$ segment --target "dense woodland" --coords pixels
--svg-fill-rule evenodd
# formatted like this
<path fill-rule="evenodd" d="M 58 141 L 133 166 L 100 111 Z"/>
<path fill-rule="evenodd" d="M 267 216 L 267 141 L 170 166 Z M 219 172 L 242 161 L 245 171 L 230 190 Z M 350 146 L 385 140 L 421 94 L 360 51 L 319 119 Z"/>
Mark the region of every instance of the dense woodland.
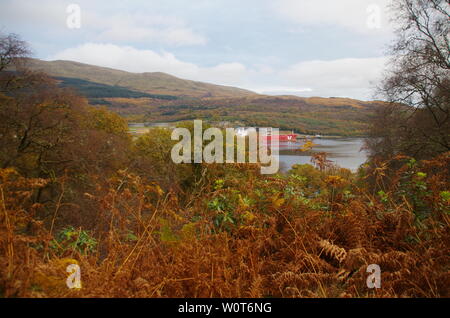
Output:
<path fill-rule="evenodd" d="M 409 63 L 402 60 L 381 86 L 387 103 L 379 106 L 369 125 L 371 157 L 356 173 L 332 165 L 323 153 L 316 154 L 310 164 L 294 166 L 287 174 L 261 175 L 259 164 L 173 164 L 170 155 L 173 144 L 170 130 L 157 128 L 138 138 L 130 138 L 126 119 L 102 107 L 92 107 L 80 93 L 61 86 L 59 81 L 28 69 L 24 59 L 29 53 L 28 46 L 15 35 L 4 35 L 0 39 L 0 295 L 4 297 L 450 297 L 450 220 L 449 85 L 448 14 L 445 10 L 446 1 L 398 1 L 399 20 L 420 38 L 420 25 L 428 25 L 422 41 L 402 43 L 402 32 L 396 49 Z M 378 264 L 382 271 L 382 288 L 369 290 L 366 283 L 368 264 Z M 82 289 L 68 289 L 66 266 L 80 264 Z M 255 123 L 269 119 L 252 113 Z M 17 72 L 6 71 L 13 64 Z M 222 111 L 233 111 L 225 104 Z M 290 113 L 281 119 L 289 122 Z"/>

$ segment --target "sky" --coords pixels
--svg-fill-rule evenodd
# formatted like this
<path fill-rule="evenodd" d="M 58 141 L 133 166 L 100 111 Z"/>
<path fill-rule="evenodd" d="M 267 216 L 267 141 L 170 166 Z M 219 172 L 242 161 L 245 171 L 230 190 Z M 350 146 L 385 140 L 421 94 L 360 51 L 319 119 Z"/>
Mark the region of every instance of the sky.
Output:
<path fill-rule="evenodd" d="M 374 88 L 382 76 L 388 57 L 388 47 L 393 39 L 392 27 L 389 22 L 388 0 L 132 0 L 128 1 L 110 0 L 41 0 L 37 1 L 21 0 L 0 0 L 0 33 L 17 33 L 30 44 L 35 58 L 47 60 L 69 60 L 133 72 L 164 72 L 181 78 L 249 89 L 259 93 L 278 95 L 291 94 L 300 96 L 345 97 L 367 100 L 374 98 Z"/>

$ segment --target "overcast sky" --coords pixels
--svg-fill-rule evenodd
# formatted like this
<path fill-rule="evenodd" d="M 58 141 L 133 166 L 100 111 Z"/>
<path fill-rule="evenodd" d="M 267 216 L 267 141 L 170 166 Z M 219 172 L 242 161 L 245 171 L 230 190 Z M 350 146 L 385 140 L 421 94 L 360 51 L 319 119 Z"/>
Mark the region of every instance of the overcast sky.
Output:
<path fill-rule="evenodd" d="M 164 72 L 183 78 L 240 87 L 263 93 L 329 97 L 333 96 L 369 99 L 373 96 L 373 88 L 382 72 L 386 61 L 387 47 L 393 38 L 386 7 L 389 0 L 133 0 L 129 1 L 109 0 L 41 0 L 37 1 L 21 0 L 0 0 L 0 30 L 4 33 L 16 33 L 32 45 L 34 57 L 47 60 L 70 60 L 134 72 Z M 66 20 L 75 21 L 67 11 L 69 4 L 77 4 L 81 10 L 81 28 L 69 28 Z"/>

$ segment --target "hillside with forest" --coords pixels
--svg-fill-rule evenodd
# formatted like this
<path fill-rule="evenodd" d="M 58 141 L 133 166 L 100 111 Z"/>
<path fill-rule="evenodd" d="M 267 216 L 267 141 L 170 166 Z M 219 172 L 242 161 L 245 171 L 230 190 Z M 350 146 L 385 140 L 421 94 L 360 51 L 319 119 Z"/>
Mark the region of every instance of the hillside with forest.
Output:
<path fill-rule="evenodd" d="M 253 92 L 238 88 L 211 84 L 182 79 L 176 77 L 162 72 L 142 73 L 134 73 L 70 61 L 46 61 L 35 59 L 28 59 L 26 63 L 29 68 L 36 71 L 42 71 L 54 77 L 62 77 L 78 79 L 111 86 L 118 86 L 145 93 L 160 95 L 169 95 L 181 97 L 235 97 L 256 95 Z"/>
<path fill-rule="evenodd" d="M 269 96 L 255 94 L 244 90 L 182 80 L 166 74 L 156 73 L 135 74 L 78 63 L 66 61 L 47 62 L 33 59 L 26 63 L 33 70 L 43 71 L 56 79 L 61 87 L 70 87 L 89 99 L 90 104 L 96 106 L 104 106 L 133 122 L 176 122 L 197 119 L 201 119 L 211 122 L 228 122 L 235 125 L 276 127 L 281 129 L 294 130 L 298 133 L 349 136 L 365 136 L 367 128 L 367 124 L 381 102 L 367 102 L 344 98 L 305 98 L 294 96 Z"/>

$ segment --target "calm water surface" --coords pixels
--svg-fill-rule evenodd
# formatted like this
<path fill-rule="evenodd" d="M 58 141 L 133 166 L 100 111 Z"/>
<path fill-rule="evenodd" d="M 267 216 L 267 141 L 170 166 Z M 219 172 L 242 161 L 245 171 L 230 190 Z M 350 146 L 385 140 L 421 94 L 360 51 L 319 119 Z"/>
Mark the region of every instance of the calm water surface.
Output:
<path fill-rule="evenodd" d="M 313 140 L 316 146 L 314 146 L 312 152 L 326 152 L 328 155 L 328 159 L 340 166 L 355 171 L 367 160 L 367 156 L 366 152 L 362 150 L 364 139 L 360 138 L 347 138 L 333 139 L 321 138 Z M 299 150 L 303 143 L 301 140 L 296 142 L 280 142 L 280 172 L 287 172 L 294 164 L 311 164 L 311 156 L 307 155 Z M 144 123 L 133 123 L 129 125 L 132 130 L 156 127 L 163 127 L 170 128 L 172 124 L 166 123 L 155 123 L 145 126 Z"/>
<path fill-rule="evenodd" d="M 360 165 L 364 163 L 367 159 L 367 153 L 362 148 L 365 139 L 356 138 L 329 139 L 323 138 L 321 139 L 315 139 L 314 142 L 313 152 L 326 152 L 328 155 L 328 159 L 341 167 L 356 171 Z M 311 164 L 311 156 L 305 154 L 300 151 L 296 151 L 302 146 L 302 141 L 290 143 L 286 142 L 280 142 L 280 172 L 287 172 L 294 164 Z"/>

